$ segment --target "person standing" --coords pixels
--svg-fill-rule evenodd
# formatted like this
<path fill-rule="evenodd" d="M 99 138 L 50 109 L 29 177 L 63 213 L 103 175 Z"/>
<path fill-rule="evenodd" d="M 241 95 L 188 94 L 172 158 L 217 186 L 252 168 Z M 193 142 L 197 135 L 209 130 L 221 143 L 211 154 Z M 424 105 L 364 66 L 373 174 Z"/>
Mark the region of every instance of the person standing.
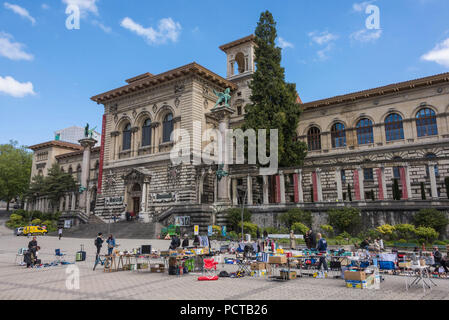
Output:
<path fill-rule="evenodd" d="M 256 240 L 259 240 L 260 238 L 260 232 L 259 227 L 257 227 L 256 236 Z"/>
<path fill-rule="evenodd" d="M 102 246 L 102 245 L 104 241 L 102 237 L 102 233 L 98 233 L 98 234 L 97 238 L 96 238 L 94 243 L 96 247 L 97 251 L 96 252 L 96 260 L 98 260 Z"/>
<path fill-rule="evenodd" d="M 319 232 L 316 236 L 318 241 L 317 247 L 316 248 L 318 252 L 322 254 L 320 257 L 319 263 L 318 270 L 321 270 L 321 268 L 323 265 L 325 270 L 326 274 L 328 271 L 328 267 L 325 255 L 327 254 L 327 243 L 326 238 L 325 240 Z"/>
<path fill-rule="evenodd" d="M 111 233 L 106 241 L 108 246 L 108 255 L 111 255 L 115 246 L 116 246 L 116 243 L 115 239 Z"/>
<path fill-rule="evenodd" d="M 437 267 L 440 266 L 444 268 L 446 274 L 447 273 L 449 272 L 447 267 L 446 262 L 443 258 L 443 256 L 441 252 L 439 251 L 438 247 L 434 247 L 433 256 L 434 256 L 435 264 Z"/>
<path fill-rule="evenodd" d="M 296 237 L 293 230 L 291 230 L 290 233 L 290 248 L 293 250 L 297 249 L 296 248 Z"/>
<path fill-rule="evenodd" d="M 182 248 L 184 248 L 184 249 L 188 247 L 189 247 L 189 239 L 187 234 L 185 234 L 184 237 L 182 244 Z"/>
<path fill-rule="evenodd" d="M 34 263 L 36 259 L 36 254 L 37 248 L 38 246 L 36 237 L 33 237 L 31 241 L 29 242 L 28 247 L 29 253 L 30 251 L 31 266 L 34 266 Z"/>
<path fill-rule="evenodd" d="M 58 233 L 59 239 L 60 241 L 62 236 L 63 230 L 61 226 L 58 230 Z"/>
<path fill-rule="evenodd" d="M 268 234 L 267 230 L 264 230 L 263 234 L 264 238 L 264 240 L 267 240 L 268 236 Z"/>

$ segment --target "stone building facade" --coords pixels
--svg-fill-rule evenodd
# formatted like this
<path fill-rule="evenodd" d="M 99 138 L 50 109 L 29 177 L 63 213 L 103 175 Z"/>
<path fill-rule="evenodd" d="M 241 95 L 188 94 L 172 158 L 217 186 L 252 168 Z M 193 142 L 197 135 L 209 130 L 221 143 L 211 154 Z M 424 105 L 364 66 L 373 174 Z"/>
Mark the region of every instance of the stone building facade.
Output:
<path fill-rule="evenodd" d="M 321 222 L 328 208 L 352 205 L 362 209 L 367 224 L 406 221 L 419 209 L 431 206 L 447 212 L 449 202 L 444 178 L 449 177 L 449 74 L 443 74 L 307 103 L 298 102 L 303 111 L 297 131 L 297 137 L 308 145 L 309 153 L 302 167 L 279 168 L 278 173 L 271 176 L 261 176 L 257 168 L 245 165 L 232 165 L 224 167 L 229 175 L 219 179 L 216 173 L 222 169 L 216 163 L 209 164 L 192 162 L 177 164 L 176 159 L 184 156 L 183 147 L 189 148 L 194 159 L 215 139 L 206 130 L 236 128 L 244 121 L 244 106 L 250 102 L 251 91 L 249 85 L 255 69 L 254 36 L 249 36 L 219 47 L 226 55 L 227 73 L 226 79 L 195 63 L 155 75 L 146 73 L 127 80 L 125 86 L 97 95 L 90 99 L 104 106 L 102 143 L 97 156 L 92 156 L 90 168 L 95 168 L 97 158 L 99 167 L 95 211 L 98 216 L 107 217 L 114 213 L 132 211 L 139 214 L 144 222 L 168 224 L 173 222 L 177 216 L 190 216 L 192 224 L 199 224 L 203 230 L 207 225 L 225 223 L 223 212 L 225 207 L 240 206 L 243 202 L 253 211 L 253 219 L 262 226 L 276 224 L 277 215 L 293 207 L 303 208 L 314 212 Z M 224 92 L 229 87 L 231 94 L 230 107 L 216 105 L 217 97 L 214 92 Z M 81 153 L 76 151 L 71 154 L 58 156 L 57 160 L 65 167 Z M 394 200 L 393 187 L 397 184 L 400 198 Z M 178 129 L 188 134 L 189 139 L 175 135 Z M 217 150 L 212 150 L 211 157 L 217 156 Z"/>

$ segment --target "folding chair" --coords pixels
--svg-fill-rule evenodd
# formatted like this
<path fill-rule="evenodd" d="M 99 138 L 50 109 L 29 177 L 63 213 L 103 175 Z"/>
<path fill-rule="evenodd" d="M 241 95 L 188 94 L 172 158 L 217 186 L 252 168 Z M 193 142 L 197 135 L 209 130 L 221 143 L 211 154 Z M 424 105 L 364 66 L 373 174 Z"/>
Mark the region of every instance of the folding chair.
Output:
<path fill-rule="evenodd" d="M 218 276 L 216 274 L 216 266 L 218 263 L 212 258 L 210 259 L 204 259 L 203 272 L 203 276 L 199 277 L 198 280 L 201 281 L 211 281 L 218 280 Z"/>
<path fill-rule="evenodd" d="M 19 257 L 22 257 L 22 261 L 23 259 L 24 254 L 27 250 L 27 248 L 20 248 L 17 253 L 15 259 L 15 264 L 17 264 L 17 261 Z"/>
<path fill-rule="evenodd" d="M 59 249 L 55 249 L 55 255 L 58 262 L 61 262 L 61 258 L 65 256 L 64 252 L 63 254 L 62 251 Z"/>

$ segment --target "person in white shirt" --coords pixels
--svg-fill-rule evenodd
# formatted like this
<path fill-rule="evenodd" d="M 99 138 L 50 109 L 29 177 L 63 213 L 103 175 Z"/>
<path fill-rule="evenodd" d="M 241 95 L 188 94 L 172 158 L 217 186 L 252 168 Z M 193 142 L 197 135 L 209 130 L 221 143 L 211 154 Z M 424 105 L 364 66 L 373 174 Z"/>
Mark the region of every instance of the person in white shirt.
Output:
<path fill-rule="evenodd" d="M 60 228 L 58 230 L 59 241 L 61 239 L 63 230 L 64 229 Z"/>

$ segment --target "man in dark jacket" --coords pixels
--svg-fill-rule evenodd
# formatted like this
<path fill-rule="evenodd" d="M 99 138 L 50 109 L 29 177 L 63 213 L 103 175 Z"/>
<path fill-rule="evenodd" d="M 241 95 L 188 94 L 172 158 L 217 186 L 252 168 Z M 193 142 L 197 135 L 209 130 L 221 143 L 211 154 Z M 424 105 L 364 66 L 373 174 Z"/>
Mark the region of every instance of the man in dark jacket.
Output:
<path fill-rule="evenodd" d="M 328 267 L 325 256 L 327 252 L 327 242 L 322 236 L 319 232 L 317 235 L 318 242 L 317 247 L 317 251 L 323 255 L 321 257 L 320 255 L 319 267 L 318 265 L 318 270 L 321 270 L 321 266 L 323 265 L 326 272 L 328 272 Z"/>
<path fill-rule="evenodd" d="M 102 233 L 98 233 L 98 234 L 97 238 L 96 238 L 94 243 L 97 249 L 96 256 L 96 260 L 97 260 L 100 254 L 100 253 L 102 246 L 102 245 L 104 241 L 102 237 Z"/>
<path fill-rule="evenodd" d="M 446 273 L 448 273 L 447 263 L 443 258 L 442 254 L 439 250 L 438 247 L 434 247 L 433 256 L 434 256 L 435 264 L 437 267 L 439 266 L 443 267 Z"/>
<path fill-rule="evenodd" d="M 182 243 L 182 248 L 186 248 L 189 247 L 189 239 L 187 234 L 185 234 L 184 237 L 184 239 Z"/>

